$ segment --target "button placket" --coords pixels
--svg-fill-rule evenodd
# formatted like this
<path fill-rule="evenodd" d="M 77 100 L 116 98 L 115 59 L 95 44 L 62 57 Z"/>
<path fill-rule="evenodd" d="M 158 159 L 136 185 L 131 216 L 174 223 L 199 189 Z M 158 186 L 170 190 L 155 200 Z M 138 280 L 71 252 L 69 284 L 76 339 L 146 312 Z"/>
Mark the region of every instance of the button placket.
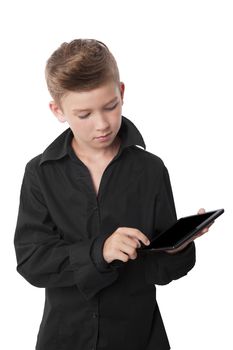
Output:
<path fill-rule="evenodd" d="M 93 320 L 93 328 L 94 326 L 93 338 L 94 342 L 92 343 L 93 345 L 93 350 L 96 350 L 97 346 L 98 337 L 99 329 L 98 331 L 99 325 L 99 302 L 98 297 L 96 297 L 94 303 L 92 305 L 92 310 L 90 315 Z"/>

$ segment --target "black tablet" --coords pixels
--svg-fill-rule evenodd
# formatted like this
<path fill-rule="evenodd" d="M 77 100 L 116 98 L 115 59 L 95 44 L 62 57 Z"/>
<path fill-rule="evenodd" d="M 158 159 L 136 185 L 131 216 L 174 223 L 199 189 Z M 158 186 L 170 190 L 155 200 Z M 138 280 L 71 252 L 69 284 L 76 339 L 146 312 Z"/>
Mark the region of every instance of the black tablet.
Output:
<path fill-rule="evenodd" d="M 164 250 L 171 250 L 177 248 L 211 223 L 224 212 L 224 209 L 220 209 L 213 211 L 207 212 L 203 214 L 198 214 L 181 218 L 174 224 L 171 227 L 164 231 L 151 241 L 150 246 L 142 246 L 139 250 L 159 251 Z"/>

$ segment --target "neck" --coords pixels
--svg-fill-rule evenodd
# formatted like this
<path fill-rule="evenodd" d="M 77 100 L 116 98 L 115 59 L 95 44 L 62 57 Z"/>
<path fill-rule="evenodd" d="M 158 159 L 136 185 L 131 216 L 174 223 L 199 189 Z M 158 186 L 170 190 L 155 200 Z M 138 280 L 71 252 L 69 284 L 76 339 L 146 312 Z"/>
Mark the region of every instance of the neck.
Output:
<path fill-rule="evenodd" d="M 108 148 L 96 150 L 94 153 L 93 149 L 87 150 L 84 151 L 77 142 L 73 136 L 72 143 L 72 147 L 77 155 L 81 158 L 94 162 L 100 160 L 104 158 L 108 159 L 107 158 L 115 156 L 118 152 L 120 147 L 121 141 L 120 137 L 117 135 L 114 141 Z"/>

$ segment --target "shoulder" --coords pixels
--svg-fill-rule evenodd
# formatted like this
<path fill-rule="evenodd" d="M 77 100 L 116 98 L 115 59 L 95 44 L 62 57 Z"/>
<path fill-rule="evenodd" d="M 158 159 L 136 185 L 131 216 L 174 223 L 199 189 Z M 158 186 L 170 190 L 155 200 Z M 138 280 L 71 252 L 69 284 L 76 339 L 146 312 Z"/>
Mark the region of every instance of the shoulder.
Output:
<path fill-rule="evenodd" d="M 153 170 L 154 171 L 155 169 L 161 171 L 166 167 L 163 160 L 157 155 L 144 149 L 140 148 L 136 146 L 134 146 L 131 148 L 133 153 L 136 155 L 137 159 L 146 169 L 149 168 Z"/>
<path fill-rule="evenodd" d="M 68 128 L 64 131 L 53 140 L 47 147 L 43 152 L 35 156 L 28 161 L 26 165 L 26 169 L 33 172 L 33 171 L 41 169 L 41 165 L 50 161 L 58 160 L 66 156 L 68 151 L 67 152 L 68 145 L 72 137 L 72 132 L 70 128 Z"/>
<path fill-rule="evenodd" d="M 168 170 L 162 158 L 155 154 L 144 149 L 142 149 L 136 146 L 131 147 L 131 152 L 134 156 L 134 164 L 137 164 L 136 168 L 139 168 L 144 177 L 146 183 L 149 187 L 152 186 L 151 188 L 155 188 L 159 189 L 164 183 L 169 184 L 170 178 Z"/>
<path fill-rule="evenodd" d="M 25 170 L 31 173 L 35 173 L 36 170 L 38 170 L 40 162 L 42 158 L 43 153 L 42 153 L 40 154 L 39 154 L 28 160 L 27 164 L 26 162 Z"/>

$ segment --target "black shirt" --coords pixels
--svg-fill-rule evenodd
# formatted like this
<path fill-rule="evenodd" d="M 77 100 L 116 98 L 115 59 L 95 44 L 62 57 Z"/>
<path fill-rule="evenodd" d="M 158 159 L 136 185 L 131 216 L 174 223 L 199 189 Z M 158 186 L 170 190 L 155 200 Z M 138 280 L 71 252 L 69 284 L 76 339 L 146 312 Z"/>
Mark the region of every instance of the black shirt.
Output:
<path fill-rule="evenodd" d="M 43 153 L 30 160 L 26 165 L 21 188 L 19 208 L 14 241 L 17 259 L 17 270 L 28 282 L 37 287 L 45 288 L 45 305 L 36 345 L 36 350 L 166 350 L 170 348 L 156 299 L 156 291 L 155 284 L 164 285 L 185 275 L 195 265 L 195 246 L 193 242 L 181 252 L 173 255 L 163 252 L 151 253 L 138 251 L 137 259 L 124 262 L 116 260 L 109 264 L 103 258 L 103 246 L 105 239 L 119 227 L 130 227 L 139 229 L 150 239 L 176 221 L 176 212 L 167 168 L 159 157 L 147 151 L 143 138 L 136 126 L 127 118 L 123 117 L 119 134 L 121 144 L 118 152 L 105 169 L 97 195 L 88 169 L 75 153 L 71 145 L 73 134 L 69 127 L 52 142 Z"/>

